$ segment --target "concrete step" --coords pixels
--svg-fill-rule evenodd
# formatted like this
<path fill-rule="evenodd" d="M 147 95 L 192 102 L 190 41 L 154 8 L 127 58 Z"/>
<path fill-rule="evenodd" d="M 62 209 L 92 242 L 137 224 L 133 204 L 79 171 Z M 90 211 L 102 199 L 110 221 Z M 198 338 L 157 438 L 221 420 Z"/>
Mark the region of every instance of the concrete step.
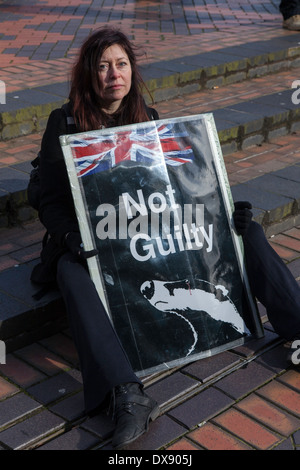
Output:
<path fill-rule="evenodd" d="M 40 291 L 41 287 L 35 285 L 30 281 L 30 277 L 33 267 L 39 260 L 35 259 L 27 263 L 19 264 L 0 272 L 0 337 L 5 343 L 7 353 L 12 351 L 55 333 L 67 327 L 67 322 L 65 308 L 60 293 L 55 289 L 49 291 L 40 299 L 36 299 L 32 296 Z"/>
<path fill-rule="evenodd" d="M 300 107 L 292 102 L 292 89 L 285 90 L 249 99 L 240 100 L 225 107 L 220 107 L 220 103 L 213 103 L 210 109 L 214 116 L 221 145 L 224 156 L 228 155 L 255 145 L 259 146 L 281 136 L 290 135 L 297 132 L 300 126 Z M 274 173 L 268 177 L 264 175 L 247 189 L 255 204 L 258 219 L 262 224 L 267 225 L 279 222 L 283 218 L 290 217 L 298 213 L 300 208 L 298 191 L 299 177 L 299 164 L 297 163 L 289 171 Z M 34 219 L 37 214 L 28 204 L 27 195 L 27 187 L 32 167 L 30 161 L 36 156 L 31 147 L 22 156 L 22 161 L 0 167 L 0 228 L 7 227 Z M 190 107 L 183 104 L 178 108 L 178 103 L 176 109 L 177 115 L 199 114 L 201 106 L 197 105 L 197 100 L 201 98 L 201 91 L 184 97 L 184 102 L 192 101 L 196 104 Z M 161 103 L 168 110 L 161 114 L 162 118 L 176 114 L 172 109 L 176 99 Z M 275 214 L 270 212 L 275 208 L 269 205 L 270 199 L 269 194 L 280 194 L 281 202 L 277 201 Z M 277 185 L 277 178 L 291 179 L 291 185 Z M 255 183 L 260 188 L 260 197 L 257 201 L 256 194 Z M 36 139 L 33 144 L 33 148 L 37 151 L 39 147 Z M 17 138 L 9 142 L 15 142 L 18 148 Z M 10 145 L 10 152 L 13 152 L 13 145 Z M 234 190 L 239 194 L 239 187 Z M 263 192 L 268 187 L 267 194 Z M 209 112 L 207 106 L 205 112 Z M 281 210 L 276 209 L 280 206 Z"/>
<path fill-rule="evenodd" d="M 156 103 L 195 92 L 216 87 L 221 87 L 285 70 L 292 70 L 300 66 L 300 48 L 297 35 L 280 37 L 270 40 L 253 42 L 248 44 L 225 48 L 212 52 L 206 52 L 158 62 L 141 64 L 141 70 L 147 87 Z M 64 82 L 8 93 L 6 99 L 6 104 L 0 104 L 0 141 L 9 139 L 43 130 L 51 110 L 63 104 L 68 97 L 69 83 Z M 149 96 L 145 94 L 147 101 Z"/>
<path fill-rule="evenodd" d="M 142 66 L 143 74 L 162 118 L 183 116 L 205 112 L 213 112 L 223 153 L 225 155 L 256 145 L 268 142 L 277 137 L 297 132 L 300 126 L 300 106 L 293 100 L 292 83 L 299 67 L 300 49 L 296 36 L 283 36 L 279 40 L 258 41 L 250 44 L 218 50 Z M 28 204 L 26 191 L 30 172 L 32 168 L 30 162 L 35 156 L 38 150 L 41 136 L 51 110 L 61 105 L 68 97 L 68 83 L 63 83 L 30 89 L 8 94 L 5 106 L 0 104 L 0 149 L 4 152 L 9 145 L 8 157 L 0 169 L 0 228 L 35 219 L 36 213 Z M 298 210 L 298 206 L 293 203 L 277 214 L 277 222 L 280 218 L 294 215 Z M 266 76 L 264 86 L 260 85 L 258 77 Z M 14 155 L 14 145 L 16 150 L 16 157 L 13 163 L 9 163 Z M 26 145 L 18 143 L 27 138 Z M 264 217 L 260 216 L 259 220 L 263 221 Z"/>

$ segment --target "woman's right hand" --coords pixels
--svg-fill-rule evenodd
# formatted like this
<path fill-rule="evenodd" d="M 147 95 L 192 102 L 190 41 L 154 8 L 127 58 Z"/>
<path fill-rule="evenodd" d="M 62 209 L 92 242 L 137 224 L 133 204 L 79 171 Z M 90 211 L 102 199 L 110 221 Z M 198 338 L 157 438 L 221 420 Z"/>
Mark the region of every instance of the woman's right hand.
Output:
<path fill-rule="evenodd" d="M 78 232 L 68 232 L 64 237 L 64 245 L 68 248 L 70 252 L 77 256 L 78 256 L 79 259 L 85 260 L 89 258 L 98 254 L 98 250 L 94 249 L 89 251 L 85 251 L 83 245 L 80 233 Z"/>
<path fill-rule="evenodd" d="M 244 236 L 247 232 L 251 222 L 253 216 L 252 211 L 251 212 L 252 207 L 251 203 L 247 201 L 239 201 L 234 203 L 235 209 L 233 213 L 233 219 L 235 227 L 236 230 L 239 235 Z"/>

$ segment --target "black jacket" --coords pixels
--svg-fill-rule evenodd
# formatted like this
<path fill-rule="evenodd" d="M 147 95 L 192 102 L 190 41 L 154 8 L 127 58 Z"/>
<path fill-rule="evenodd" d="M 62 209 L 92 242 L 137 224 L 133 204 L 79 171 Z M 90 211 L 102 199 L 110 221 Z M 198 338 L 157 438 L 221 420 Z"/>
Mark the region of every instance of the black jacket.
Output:
<path fill-rule="evenodd" d="M 59 258 L 66 250 L 63 243 L 64 235 L 69 232 L 79 232 L 79 229 L 65 162 L 59 139 L 59 136 L 70 133 L 70 129 L 67 124 L 66 114 L 61 107 L 51 112 L 42 141 L 41 147 L 40 170 L 41 194 L 39 217 L 42 223 L 45 227 L 50 237 L 47 244 L 43 249 L 41 255 L 42 265 L 35 269 L 31 279 L 35 282 L 42 283 L 55 280 L 56 274 L 56 265 Z M 148 116 L 152 119 L 159 119 L 158 113 L 152 108 L 146 107 Z M 76 129 L 74 125 L 74 133 Z"/>

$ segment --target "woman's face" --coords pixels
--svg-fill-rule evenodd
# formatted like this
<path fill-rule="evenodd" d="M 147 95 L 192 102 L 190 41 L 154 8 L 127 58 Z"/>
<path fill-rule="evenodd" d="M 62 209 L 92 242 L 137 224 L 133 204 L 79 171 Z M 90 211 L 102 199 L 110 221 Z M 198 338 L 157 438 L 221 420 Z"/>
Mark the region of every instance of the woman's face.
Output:
<path fill-rule="evenodd" d="M 123 99 L 129 92 L 131 87 L 132 71 L 130 62 L 128 56 L 121 46 L 114 44 L 105 50 L 100 60 L 99 67 L 99 76 L 101 87 L 100 95 L 104 102 L 103 110 L 110 114 L 114 113 L 119 107 Z"/>

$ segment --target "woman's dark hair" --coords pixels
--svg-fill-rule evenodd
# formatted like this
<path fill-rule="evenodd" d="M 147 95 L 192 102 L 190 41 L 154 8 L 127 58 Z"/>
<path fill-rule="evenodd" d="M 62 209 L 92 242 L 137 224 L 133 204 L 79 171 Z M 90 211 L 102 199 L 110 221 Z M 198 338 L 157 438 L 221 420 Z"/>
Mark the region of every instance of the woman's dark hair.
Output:
<path fill-rule="evenodd" d="M 102 109 L 103 104 L 100 95 L 99 66 L 99 62 L 105 50 L 112 45 L 117 44 L 125 51 L 129 59 L 132 71 L 132 81 L 131 88 L 127 96 L 124 97 L 121 106 L 115 116 L 115 125 L 122 125 L 148 121 L 149 119 L 146 112 L 142 91 L 142 87 L 146 87 L 138 70 L 136 60 L 136 55 L 134 51 L 134 47 L 126 36 L 121 31 L 109 28 L 104 28 L 96 31 L 87 38 L 81 47 L 78 59 L 73 68 L 71 80 L 71 89 L 69 97 L 72 104 L 74 117 L 77 128 L 81 131 L 85 131 L 94 130 L 107 125 L 111 116 L 108 116 Z"/>

